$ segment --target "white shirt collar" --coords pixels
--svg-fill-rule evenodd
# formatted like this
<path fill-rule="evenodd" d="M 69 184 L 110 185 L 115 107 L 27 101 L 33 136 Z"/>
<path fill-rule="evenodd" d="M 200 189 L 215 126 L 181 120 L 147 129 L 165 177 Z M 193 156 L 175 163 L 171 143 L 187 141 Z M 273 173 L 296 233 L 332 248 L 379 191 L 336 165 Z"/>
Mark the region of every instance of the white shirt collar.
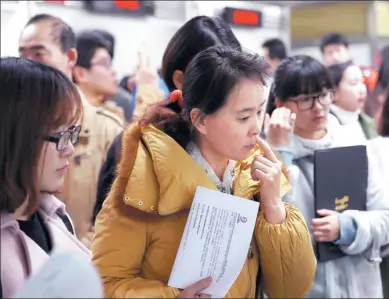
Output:
<path fill-rule="evenodd" d="M 232 194 L 232 186 L 234 178 L 235 173 L 234 172 L 234 167 L 235 163 L 230 160 L 224 173 L 223 178 L 223 182 L 219 179 L 212 168 L 209 164 L 205 159 L 198 148 L 194 143 L 195 142 L 190 142 L 187 147 L 187 151 L 190 156 L 203 168 L 211 179 L 215 184 L 220 191 L 225 193 Z"/>
<path fill-rule="evenodd" d="M 358 121 L 359 120 L 360 110 L 354 111 L 348 111 L 343 109 L 336 105 L 332 104 L 331 107 L 332 112 L 339 118 L 340 122 L 344 125 L 354 123 Z"/>

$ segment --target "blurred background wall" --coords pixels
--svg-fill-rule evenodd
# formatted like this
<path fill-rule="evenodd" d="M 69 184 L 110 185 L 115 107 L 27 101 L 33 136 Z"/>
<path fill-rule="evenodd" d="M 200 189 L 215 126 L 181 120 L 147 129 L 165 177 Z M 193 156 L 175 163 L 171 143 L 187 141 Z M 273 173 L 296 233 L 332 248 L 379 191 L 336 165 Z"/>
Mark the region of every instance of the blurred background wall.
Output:
<path fill-rule="evenodd" d="M 321 60 L 319 41 L 322 35 L 329 31 L 337 31 L 347 36 L 351 41 L 350 50 L 357 63 L 364 65 L 374 65 L 378 51 L 389 41 L 389 2 L 383 1 L 201 1 L 144 1 L 152 4 L 154 8 L 152 14 L 139 16 L 119 13 L 100 13 L 88 11 L 85 7 L 85 1 L 1 1 L 1 56 L 17 55 L 18 36 L 22 28 L 30 16 L 37 13 L 48 13 L 62 18 L 72 26 L 76 32 L 86 29 L 98 28 L 105 29 L 113 33 L 117 41 L 114 65 L 120 77 L 134 68 L 136 61 L 136 54 L 141 44 L 145 43 L 153 65 L 159 68 L 163 52 L 169 40 L 180 26 L 187 20 L 197 15 L 219 16 L 226 6 L 241 9 L 261 11 L 261 26 L 231 26 L 244 47 L 252 51 L 262 53 L 261 45 L 266 39 L 277 37 L 284 41 L 290 50 L 290 54 L 309 54 Z M 109 9 L 116 1 L 95 1 L 103 9 Z"/>

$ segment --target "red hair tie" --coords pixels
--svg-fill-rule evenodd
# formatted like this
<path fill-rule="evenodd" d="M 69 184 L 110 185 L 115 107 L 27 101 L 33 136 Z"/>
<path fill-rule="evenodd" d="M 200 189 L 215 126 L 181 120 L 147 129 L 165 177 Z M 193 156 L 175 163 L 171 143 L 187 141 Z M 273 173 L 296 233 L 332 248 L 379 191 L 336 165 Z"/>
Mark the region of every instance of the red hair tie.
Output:
<path fill-rule="evenodd" d="M 169 100 L 170 103 L 178 102 L 178 104 L 182 109 L 183 107 L 183 100 L 182 91 L 180 90 L 174 90 L 171 94 Z"/>

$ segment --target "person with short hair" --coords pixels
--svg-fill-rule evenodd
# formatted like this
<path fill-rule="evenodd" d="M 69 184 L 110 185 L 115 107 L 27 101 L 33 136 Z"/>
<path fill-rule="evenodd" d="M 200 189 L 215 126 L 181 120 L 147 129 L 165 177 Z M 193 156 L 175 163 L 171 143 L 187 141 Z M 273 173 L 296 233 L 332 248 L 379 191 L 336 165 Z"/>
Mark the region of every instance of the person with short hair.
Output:
<path fill-rule="evenodd" d="M 55 250 L 70 251 L 90 260 L 90 251 L 79 242 L 74 234 L 74 227 L 63 203 L 53 195 L 62 188 L 72 157 L 75 152 L 74 145 L 78 142 L 81 129 L 79 124 L 83 112 L 80 95 L 74 84 L 61 72 L 51 67 L 22 58 L 1 58 L 0 83 L 2 87 L 0 97 L 0 202 L 1 224 L 1 288 L 3 298 L 8 298 L 21 288 L 28 277 L 36 272 L 48 259 L 50 254 Z"/>
<path fill-rule="evenodd" d="M 263 50 L 264 52 L 264 56 L 265 58 L 271 66 L 271 74 L 273 74 L 280 63 L 281 61 L 287 57 L 287 52 L 286 47 L 283 41 L 277 38 L 273 38 L 273 39 L 266 40 L 262 45 Z"/>
<path fill-rule="evenodd" d="M 320 44 L 320 49 L 322 54 L 323 60 L 323 64 L 328 67 L 334 64 L 341 63 L 351 60 L 351 57 L 349 51 L 349 42 L 347 38 L 343 35 L 339 33 L 335 32 L 331 32 L 322 37 Z"/>
<path fill-rule="evenodd" d="M 127 89 L 127 87 L 124 88 L 120 83 L 117 88 L 116 94 L 110 97 L 106 101 L 106 103 L 114 102 L 118 106 L 123 109 L 125 117 L 127 123 L 131 123 L 132 121 L 135 105 L 135 101 L 131 94 Z M 112 62 L 113 61 L 115 52 L 115 47 L 116 41 L 114 36 L 109 32 L 105 30 L 100 29 L 96 29 L 92 31 L 100 34 L 107 42 L 108 52 L 111 57 Z"/>
<path fill-rule="evenodd" d="M 337 246 L 343 254 L 340 258 L 324 261 L 319 261 L 313 286 L 306 295 L 306 298 L 383 298 L 379 264 L 381 257 L 389 253 L 389 202 L 380 182 L 380 175 L 373 157 L 368 150 L 368 163 L 366 171 L 368 175 L 366 185 L 366 210 L 346 210 L 341 213 L 337 211 L 328 209 L 317 209 L 315 202 L 315 177 L 319 171 L 316 167 L 314 158 L 316 150 L 329 150 L 333 148 L 358 145 L 353 135 L 347 126 L 330 125 L 328 119 L 330 106 L 334 100 L 333 84 L 325 66 L 315 59 L 307 55 L 299 55 L 286 58 L 279 66 L 274 77 L 274 94 L 277 108 L 286 108 L 296 115 L 294 133 L 288 145 L 283 145 L 283 149 L 293 153 L 292 164 L 289 168 L 291 174 L 292 190 L 286 194 L 283 200 L 294 204 L 303 214 L 310 230 L 312 245 L 316 247 L 319 242 L 329 243 Z"/>
<path fill-rule="evenodd" d="M 73 77 L 74 81 L 82 91 L 89 103 L 96 107 L 99 107 L 109 111 L 117 117 L 119 123 L 125 124 L 126 121 L 123 109 L 113 102 L 107 102 L 108 98 L 115 95 L 118 89 L 118 85 L 115 71 L 112 65 L 111 47 L 109 41 L 96 31 L 84 31 L 77 35 L 77 47 L 78 57 L 75 65 L 73 69 Z"/>
<path fill-rule="evenodd" d="M 115 115 L 104 109 L 92 106 L 87 100 L 82 91 L 78 88 L 81 97 L 84 114 L 81 120 L 82 130 L 80 134 L 80 141 L 75 147 L 75 154 L 70 161 L 70 168 L 65 177 L 65 183 L 62 189 L 56 194 L 67 206 L 68 211 L 72 218 L 77 236 L 88 246 L 93 235 L 93 226 L 91 222 L 94 204 L 96 200 L 96 189 L 99 171 L 106 158 L 108 150 L 114 139 L 123 129 L 123 124 L 119 122 Z M 71 27 L 58 17 L 46 14 L 38 14 L 29 20 L 20 35 L 19 42 L 19 50 L 20 56 L 51 66 L 61 71 L 71 80 L 73 70 L 78 58 L 76 46 L 76 37 Z"/>

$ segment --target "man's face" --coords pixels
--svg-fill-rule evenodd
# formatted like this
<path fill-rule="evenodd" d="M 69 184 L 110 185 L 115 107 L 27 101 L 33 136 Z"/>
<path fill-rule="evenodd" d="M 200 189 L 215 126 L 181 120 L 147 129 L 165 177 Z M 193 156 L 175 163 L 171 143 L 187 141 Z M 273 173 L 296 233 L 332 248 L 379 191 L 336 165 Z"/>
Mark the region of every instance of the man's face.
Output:
<path fill-rule="evenodd" d="M 348 49 L 345 45 L 341 44 L 332 44 L 334 45 L 329 45 L 325 47 L 324 46 L 323 55 L 323 62 L 326 67 L 328 67 L 332 65 L 345 62 L 351 59 L 350 54 Z"/>
<path fill-rule="evenodd" d="M 22 32 L 19 39 L 19 52 L 20 56 L 38 62 L 51 66 L 63 72 L 68 76 L 71 76 L 71 70 L 74 65 L 76 59 L 76 55 L 70 55 L 69 51 L 64 53 L 61 48 L 59 43 L 56 39 L 52 32 L 52 21 L 43 21 L 36 24 L 32 24 L 26 27 Z M 71 50 L 75 52 L 75 49 Z"/>
<path fill-rule="evenodd" d="M 105 48 L 97 48 L 91 60 L 91 66 L 87 69 L 82 67 L 82 76 L 76 79 L 77 81 L 92 92 L 96 94 L 100 95 L 105 98 L 112 96 L 117 93 L 117 83 L 116 72 L 113 68 L 111 58 L 108 52 Z M 77 68 L 81 68 L 78 65 Z"/>

